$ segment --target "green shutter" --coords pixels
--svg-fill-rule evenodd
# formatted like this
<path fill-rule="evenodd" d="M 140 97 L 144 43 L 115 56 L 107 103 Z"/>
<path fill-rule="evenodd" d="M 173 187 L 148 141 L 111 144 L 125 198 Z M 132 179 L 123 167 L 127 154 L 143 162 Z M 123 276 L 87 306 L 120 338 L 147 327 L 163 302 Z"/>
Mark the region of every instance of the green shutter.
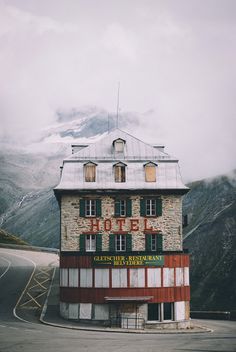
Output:
<path fill-rule="evenodd" d="M 162 234 L 158 234 L 157 237 L 157 248 L 158 252 L 164 251 L 163 250 L 163 238 Z"/>
<path fill-rule="evenodd" d="M 115 200 L 115 217 L 120 217 L 120 200 Z"/>
<path fill-rule="evenodd" d="M 145 235 L 146 237 L 145 236 L 146 245 L 146 251 L 151 251 L 151 234 L 147 234 Z"/>
<path fill-rule="evenodd" d="M 115 236 L 114 234 L 110 234 L 109 237 L 109 249 L 111 252 L 115 252 Z"/>
<path fill-rule="evenodd" d="M 85 217 L 85 200 L 84 199 L 80 199 L 80 217 Z"/>
<path fill-rule="evenodd" d="M 81 234 L 79 238 L 80 246 L 80 252 L 85 252 L 85 235 Z"/>
<path fill-rule="evenodd" d="M 96 202 L 96 215 L 97 217 L 101 217 L 101 199 L 97 199 Z"/>
<path fill-rule="evenodd" d="M 132 250 L 132 236 L 131 234 L 127 234 L 126 237 L 126 250 L 127 252 L 131 252 Z"/>
<path fill-rule="evenodd" d="M 157 214 L 155 215 L 159 216 L 162 216 L 162 199 L 161 198 L 157 198 L 156 200 L 156 204 Z"/>
<path fill-rule="evenodd" d="M 127 199 L 126 202 L 126 216 L 128 217 L 132 217 L 132 201 L 131 199 Z"/>
<path fill-rule="evenodd" d="M 145 199 L 140 199 L 140 216 L 146 216 L 146 203 Z"/>
<path fill-rule="evenodd" d="M 97 234 L 96 237 L 96 251 L 101 252 L 102 250 L 102 236 L 101 234 Z"/>

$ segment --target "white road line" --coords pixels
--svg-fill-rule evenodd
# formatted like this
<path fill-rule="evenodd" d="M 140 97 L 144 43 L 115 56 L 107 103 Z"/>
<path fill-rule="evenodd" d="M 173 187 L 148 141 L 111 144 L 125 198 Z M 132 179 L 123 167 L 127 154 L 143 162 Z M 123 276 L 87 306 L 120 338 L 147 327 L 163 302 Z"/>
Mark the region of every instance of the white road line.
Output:
<path fill-rule="evenodd" d="M 7 326 L 4 325 L 0 325 L 0 327 L 5 328 Z"/>
<path fill-rule="evenodd" d="M 11 263 L 9 260 L 3 257 L 0 258 L 2 259 L 8 263 L 8 265 L 4 272 L 1 274 L 0 279 L 6 274 L 10 267 Z"/>

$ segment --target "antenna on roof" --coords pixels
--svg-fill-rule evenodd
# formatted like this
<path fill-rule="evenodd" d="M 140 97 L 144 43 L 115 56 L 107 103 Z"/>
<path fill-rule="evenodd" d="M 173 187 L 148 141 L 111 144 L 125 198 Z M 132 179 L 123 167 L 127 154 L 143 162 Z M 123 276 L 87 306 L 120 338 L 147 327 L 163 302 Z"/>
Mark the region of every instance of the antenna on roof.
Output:
<path fill-rule="evenodd" d="M 109 116 L 109 112 L 108 114 L 108 122 L 107 120 L 108 124 L 108 134 L 110 130 L 110 125 Z"/>
<path fill-rule="evenodd" d="M 118 82 L 118 88 L 117 103 L 117 109 L 116 124 L 116 128 L 118 128 L 119 116 L 119 96 L 120 86 L 120 82 Z"/>

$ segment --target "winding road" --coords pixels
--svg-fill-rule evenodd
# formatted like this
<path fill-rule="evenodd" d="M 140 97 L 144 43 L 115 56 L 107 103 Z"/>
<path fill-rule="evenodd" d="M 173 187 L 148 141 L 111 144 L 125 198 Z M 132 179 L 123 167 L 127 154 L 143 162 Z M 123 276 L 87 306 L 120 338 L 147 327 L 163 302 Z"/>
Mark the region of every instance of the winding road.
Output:
<path fill-rule="evenodd" d="M 35 318 L 29 320 L 24 317 L 20 316 L 19 311 L 16 307 L 22 295 L 37 267 L 42 266 L 50 266 L 58 260 L 57 255 L 48 253 L 34 252 L 4 249 L 0 248 L 0 352 L 71 352 L 160 352 L 184 351 L 199 352 L 211 351 L 214 352 L 236 352 L 236 322 L 230 321 L 199 321 L 200 324 L 215 330 L 211 333 L 185 334 L 144 334 L 122 333 L 87 331 L 66 329 L 42 324 Z"/>

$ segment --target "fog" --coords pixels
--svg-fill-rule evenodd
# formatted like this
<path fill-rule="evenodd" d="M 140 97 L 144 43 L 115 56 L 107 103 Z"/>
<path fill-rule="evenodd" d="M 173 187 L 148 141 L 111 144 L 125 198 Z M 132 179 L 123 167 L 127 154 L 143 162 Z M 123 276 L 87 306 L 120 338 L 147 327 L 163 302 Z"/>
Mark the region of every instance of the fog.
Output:
<path fill-rule="evenodd" d="M 178 157 L 184 179 L 189 180 L 212 176 L 229 171 L 236 166 L 235 154 L 236 68 L 236 2 L 227 0 L 171 0 L 140 0 L 118 1 L 102 0 L 98 1 L 66 0 L 55 1 L 11 0 L 0 2 L 0 139 L 24 141 L 34 138 L 42 128 L 55 122 L 57 109 L 69 109 L 87 105 L 95 105 L 112 112 L 116 111 L 118 82 L 120 82 L 120 112 L 135 111 L 140 118 L 140 124 L 135 131 L 128 131 L 147 142 L 165 144 L 167 152 Z"/>

